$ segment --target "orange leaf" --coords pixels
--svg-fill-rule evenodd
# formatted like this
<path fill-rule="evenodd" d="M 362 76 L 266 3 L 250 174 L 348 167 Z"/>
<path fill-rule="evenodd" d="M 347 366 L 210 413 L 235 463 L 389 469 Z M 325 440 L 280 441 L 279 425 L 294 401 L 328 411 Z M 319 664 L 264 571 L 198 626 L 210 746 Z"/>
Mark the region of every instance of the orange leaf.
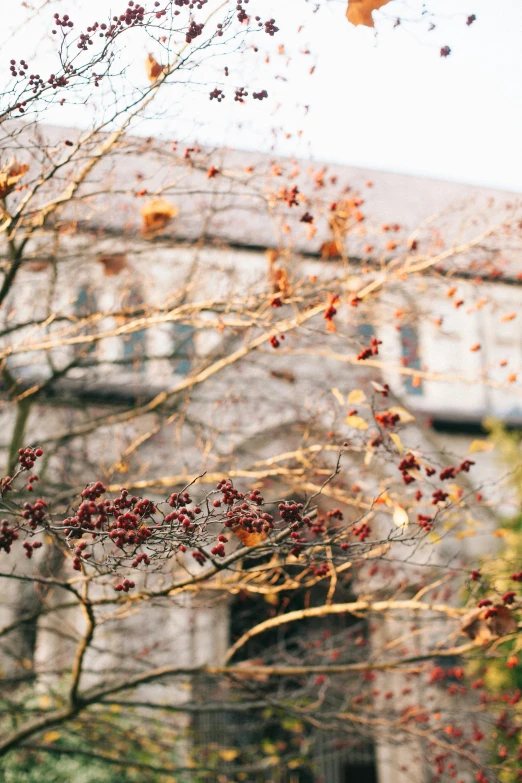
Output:
<path fill-rule="evenodd" d="M 322 259 L 336 258 L 341 255 L 341 248 L 336 240 L 333 240 L 325 242 L 321 245 L 320 251 Z"/>
<path fill-rule="evenodd" d="M 145 62 L 146 71 L 150 82 L 155 82 L 165 74 L 169 70 L 157 62 L 153 55 L 149 53 Z"/>
<path fill-rule="evenodd" d="M 239 525 L 232 526 L 232 531 L 236 537 L 240 540 L 242 544 L 248 547 L 251 547 L 256 545 L 268 537 L 268 533 L 264 531 L 260 532 L 249 532 Z"/>
<path fill-rule="evenodd" d="M 163 230 L 178 213 L 178 209 L 169 202 L 164 199 L 154 199 L 146 204 L 141 210 L 141 214 L 143 218 L 143 232 L 149 236 Z"/>
<path fill-rule="evenodd" d="M 349 0 L 346 14 L 348 21 L 354 25 L 363 25 L 371 27 L 375 27 L 372 16 L 372 11 L 377 10 L 389 2 L 389 0 Z"/>
<path fill-rule="evenodd" d="M 498 604 L 493 607 L 496 610 L 494 614 L 488 617 L 488 613 L 487 609 L 478 609 L 474 610 L 464 617 L 461 627 L 462 632 L 478 644 L 484 644 L 494 639 L 517 631 L 517 623 L 509 608 Z"/>

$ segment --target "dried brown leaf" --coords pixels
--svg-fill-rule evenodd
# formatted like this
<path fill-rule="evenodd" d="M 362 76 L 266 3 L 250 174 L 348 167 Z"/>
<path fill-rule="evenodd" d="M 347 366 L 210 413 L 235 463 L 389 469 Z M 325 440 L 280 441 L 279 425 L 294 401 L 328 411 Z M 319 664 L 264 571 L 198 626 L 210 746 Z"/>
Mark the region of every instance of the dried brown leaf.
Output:
<path fill-rule="evenodd" d="M 127 267 L 127 259 L 126 254 L 121 254 L 102 255 L 98 257 L 98 261 L 104 266 L 104 274 L 107 276 L 112 276 L 117 275 Z"/>
<path fill-rule="evenodd" d="M 466 635 L 478 644 L 485 644 L 490 641 L 499 637 L 515 632 L 517 629 L 517 623 L 515 618 L 509 608 L 501 604 L 492 607 L 497 611 L 494 615 L 487 617 L 489 607 L 474 610 L 464 617 L 461 627 L 462 633 Z"/>

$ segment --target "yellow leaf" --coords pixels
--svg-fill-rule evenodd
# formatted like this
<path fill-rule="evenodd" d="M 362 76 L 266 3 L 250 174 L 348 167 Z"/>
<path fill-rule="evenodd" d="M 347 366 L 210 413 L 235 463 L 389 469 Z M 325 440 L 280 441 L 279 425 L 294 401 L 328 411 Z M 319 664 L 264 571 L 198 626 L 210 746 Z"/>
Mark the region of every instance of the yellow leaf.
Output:
<path fill-rule="evenodd" d="M 223 761 L 228 762 L 234 761 L 239 755 L 239 751 L 235 749 L 229 748 L 231 749 L 223 748 L 218 751 L 219 756 Z"/>
<path fill-rule="evenodd" d="M 455 534 L 454 538 L 458 541 L 462 540 L 466 538 L 475 536 L 477 532 L 473 529 L 469 529 L 467 530 L 459 531 L 459 532 Z"/>
<path fill-rule="evenodd" d="M 370 447 L 366 452 L 365 454 L 364 463 L 365 466 L 369 466 L 372 460 L 373 456 L 373 451 Z"/>
<path fill-rule="evenodd" d="M 0 171 L 0 199 L 4 199 L 8 195 L 14 190 L 18 182 L 29 169 L 28 165 L 18 163 L 15 159 L 12 162 L 5 166 Z"/>
<path fill-rule="evenodd" d="M 372 16 L 372 11 L 377 10 L 388 3 L 390 0 L 349 0 L 346 14 L 348 21 L 354 25 L 363 25 L 371 27 L 375 27 Z"/>
<path fill-rule="evenodd" d="M 399 406 L 395 406 L 388 409 L 390 413 L 398 415 L 401 423 L 407 423 L 415 421 L 415 417 L 410 413 L 403 408 Z"/>
<path fill-rule="evenodd" d="M 55 730 L 46 733 L 43 735 L 43 739 L 44 743 L 49 744 L 55 742 L 61 737 L 61 733 Z"/>
<path fill-rule="evenodd" d="M 110 708 L 110 712 L 114 714 L 117 714 L 121 712 L 121 705 L 117 704 L 111 704 Z"/>
<path fill-rule="evenodd" d="M 452 484 L 448 486 L 449 493 L 449 497 L 452 502 L 456 503 L 461 500 L 463 492 L 462 488 L 456 484 Z"/>
<path fill-rule="evenodd" d="M 359 389 L 355 389 L 350 392 L 347 398 L 348 404 L 352 405 L 356 405 L 361 403 L 365 401 L 366 397 L 365 393 Z"/>
<path fill-rule="evenodd" d="M 52 701 L 51 697 L 47 694 L 42 694 L 38 699 L 39 706 L 43 709 L 48 709 L 51 707 Z"/>
<path fill-rule="evenodd" d="M 439 535 L 436 531 L 432 531 L 428 534 L 428 538 L 430 542 L 437 545 L 441 543 L 441 539 Z"/>
<path fill-rule="evenodd" d="M 398 434 L 392 433 L 390 433 L 390 437 L 395 444 L 400 455 L 401 454 L 403 453 L 403 448 L 402 443 Z"/>
<path fill-rule="evenodd" d="M 344 405 L 344 398 L 338 388 L 335 387 L 331 389 L 332 393 L 333 394 L 340 405 Z"/>
<path fill-rule="evenodd" d="M 396 505 L 394 509 L 393 516 L 393 520 L 397 527 L 406 527 L 409 523 L 409 519 L 408 515 L 406 511 L 402 506 Z"/>
<path fill-rule="evenodd" d="M 368 430 L 368 425 L 366 421 L 362 418 L 356 415 L 350 415 L 346 417 L 345 422 L 347 425 L 355 429 L 364 430 Z"/>
<path fill-rule="evenodd" d="M 494 444 L 488 441 L 482 440 L 473 440 L 468 449 L 468 453 L 472 453 L 485 452 L 490 451 L 494 449 Z"/>

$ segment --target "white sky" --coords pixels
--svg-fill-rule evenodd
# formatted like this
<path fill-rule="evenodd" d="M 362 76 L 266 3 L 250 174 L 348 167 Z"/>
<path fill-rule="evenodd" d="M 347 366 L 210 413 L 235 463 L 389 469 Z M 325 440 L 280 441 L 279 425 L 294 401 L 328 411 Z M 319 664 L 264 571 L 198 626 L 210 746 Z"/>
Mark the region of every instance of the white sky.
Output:
<path fill-rule="evenodd" d="M 314 0 L 251 0 L 252 11 L 275 17 L 281 32 L 272 39 L 262 35 L 261 46 L 272 46 L 271 63 L 265 66 L 262 57 L 248 60 L 227 57 L 234 88 L 245 74 L 245 83 L 269 90 L 269 102 L 249 101 L 245 106 L 233 102 L 228 88 L 228 101 L 209 103 L 207 82 L 172 99 L 177 111 L 149 124 L 146 131 L 179 138 L 193 134 L 202 142 L 266 150 L 275 145 L 276 151 L 331 162 L 417 174 L 514 190 L 522 192 L 522 46 L 522 2 L 518 0 L 432 0 L 428 5 L 437 15 L 437 28 L 428 33 L 429 17 L 419 20 L 420 0 L 394 1 L 375 15 L 378 31 L 350 25 L 345 18 L 346 1 L 334 0 L 314 14 Z M 65 13 L 80 5 L 91 18 L 98 8 L 107 14 L 107 0 L 60 0 L 51 8 Z M 88 110 L 72 106 L 61 109 L 50 118 L 65 125 L 82 126 L 88 119 Z M 23 29 L 23 51 L 35 46 L 43 28 L 40 23 Z M 141 48 L 129 49 L 129 57 L 135 59 L 137 79 L 141 78 L 147 42 Z M 20 34 L 9 39 L 2 49 L 3 55 L 21 57 Z M 417 19 L 394 30 L 392 22 L 399 11 L 406 7 L 406 14 Z M 311 54 L 288 58 L 275 52 L 282 41 L 290 54 L 309 47 Z M 18 0 L 11 19 L 16 24 L 25 12 Z M 446 60 L 439 57 L 440 46 L 448 44 L 453 51 Z M 476 13 L 477 21 L 469 27 L 464 23 L 469 13 Z M 311 77 L 307 71 L 314 63 L 317 68 Z M 283 128 L 275 135 L 271 132 L 274 126 Z"/>

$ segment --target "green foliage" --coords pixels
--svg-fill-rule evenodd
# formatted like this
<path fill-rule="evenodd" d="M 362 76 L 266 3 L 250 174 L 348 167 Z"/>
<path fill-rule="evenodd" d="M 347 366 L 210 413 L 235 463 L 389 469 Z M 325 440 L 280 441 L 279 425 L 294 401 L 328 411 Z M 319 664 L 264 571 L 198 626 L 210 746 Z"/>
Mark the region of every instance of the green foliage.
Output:
<path fill-rule="evenodd" d="M 518 638 L 508 641 L 503 647 L 503 654 L 499 659 L 491 658 L 486 663 L 484 679 L 489 693 L 495 694 L 506 703 L 506 714 L 510 715 L 512 720 L 497 724 L 492 748 L 497 764 L 505 747 L 510 756 L 516 755 L 520 740 L 520 732 L 513 732 L 512 725 L 519 725 L 522 717 L 522 638 L 518 634 Z M 500 594 L 509 590 L 514 590 L 518 587 L 510 578 L 510 574 L 522 570 L 522 512 L 511 517 L 501 519 L 502 533 L 502 546 L 494 559 L 488 558 L 484 559 L 482 572 L 488 583 L 488 589 L 482 592 L 483 598 L 488 596 L 492 588 Z M 509 484 L 518 500 L 522 503 L 522 432 L 508 432 L 502 423 L 488 418 L 485 425 L 495 446 L 501 464 L 508 470 Z M 502 783 L 515 783 L 519 778 L 513 773 L 501 769 L 498 776 Z"/>
<path fill-rule="evenodd" d="M 128 777 L 121 768 L 100 763 L 87 758 L 60 757 L 53 754 L 27 751 L 23 752 L 18 751 L 10 754 L 0 763 L 1 780 L 5 783 L 72 783 L 131 783 L 137 779 Z"/>

